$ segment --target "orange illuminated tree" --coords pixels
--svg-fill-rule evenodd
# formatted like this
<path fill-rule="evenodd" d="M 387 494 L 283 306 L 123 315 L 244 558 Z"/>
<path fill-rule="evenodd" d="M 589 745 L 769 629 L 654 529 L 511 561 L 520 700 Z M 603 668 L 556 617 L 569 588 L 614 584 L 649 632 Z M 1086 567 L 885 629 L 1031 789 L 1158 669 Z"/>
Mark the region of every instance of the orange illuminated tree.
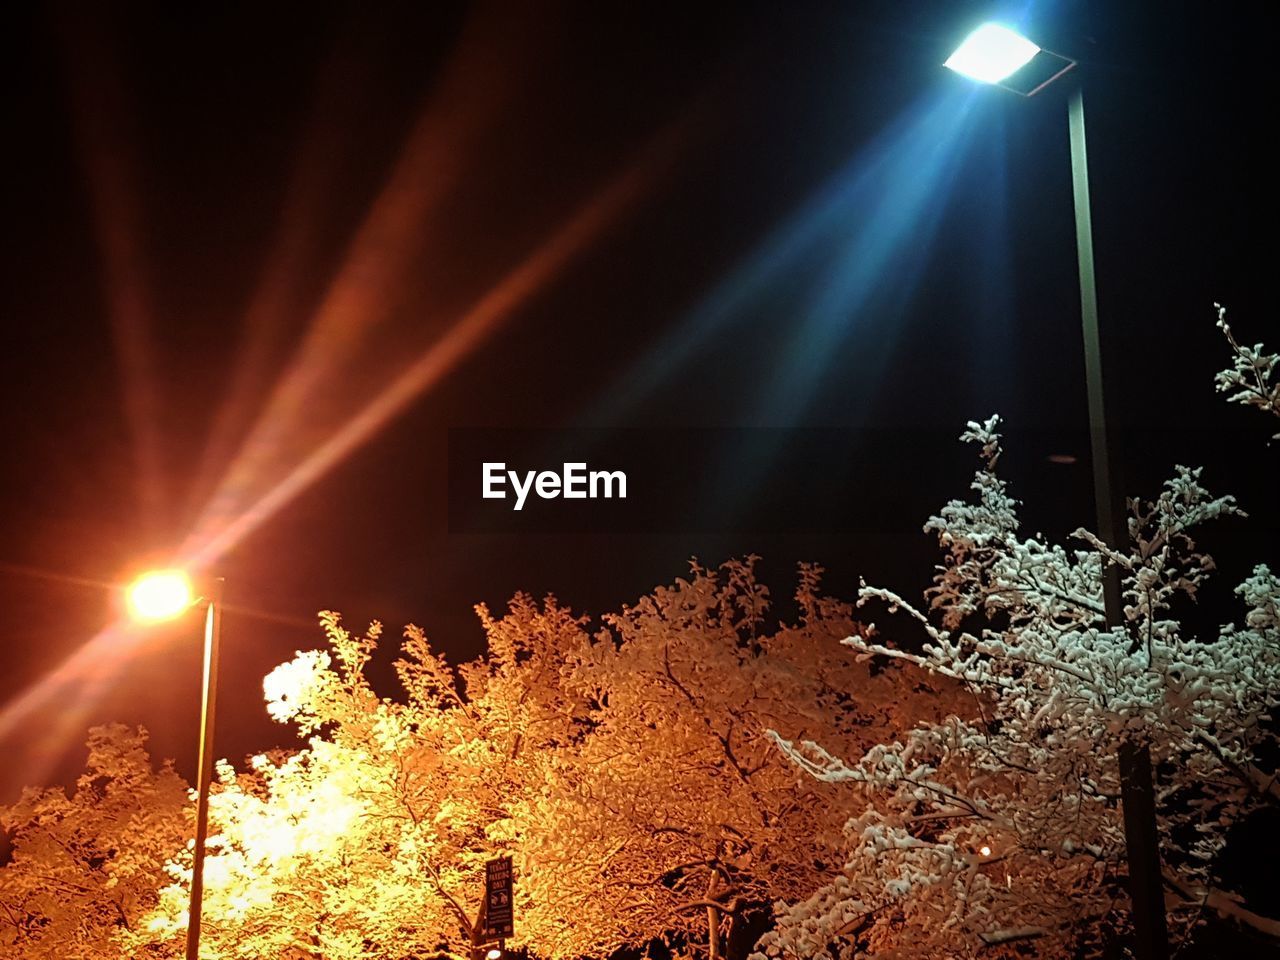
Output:
<path fill-rule="evenodd" d="M 414 626 L 406 630 L 394 668 L 401 685 L 394 699 L 375 690 L 368 668 L 382 638 L 379 624 L 356 636 L 333 613 L 321 616 L 328 646 L 300 653 L 263 681 L 268 712 L 299 734 L 299 748 L 255 757 L 241 770 L 222 762 L 211 803 L 201 950 L 219 960 L 404 960 L 409 957 L 476 957 L 485 861 L 500 855 L 514 858 L 518 945 L 547 960 L 564 960 L 662 941 L 682 953 L 744 955 L 776 899 L 805 897 L 836 876 L 842 827 L 851 815 L 848 792 L 802 775 L 773 745 L 768 730 L 821 740 L 855 752 L 914 723 L 973 703 L 905 666 L 874 670 L 834 642 L 860 630 L 849 605 L 820 595 L 818 568 L 801 568 L 796 624 L 777 624 L 751 558 L 711 569 L 694 564 L 688 576 L 603 619 L 595 631 L 555 600 L 516 595 L 501 618 L 478 606 L 488 651 L 468 664 L 452 666 Z M 190 792 L 169 768 L 153 773 L 139 734 L 114 727 L 93 735 L 89 769 L 75 792 L 36 791 L 2 815 L 18 844 L 14 861 L 0 870 L 0 958 L 174 958 L 183 952 L 192 864 Z"/>
<path fill-rule="evenodd" d="M 480 610 L 489 639 L 489 654 L 458 669 L 448 665 L 416 627 L 407 630 L 397 667 L 404 695 L 395 701 L 376 695 L 365 672 L 381 633 L 376 623 L 363 637 L 352 636 L 331 613 L 323 617 L 330 649 L 305 652 L 272 673 L 264 684 L 272 716 L 295 727 L 307 745 L 292 755 L 254 757 L 249 773 L 238 775 L 224 764 L 211 810 L 214 829 L 206 871 L 206 939 L 218 957 L 398 958 L 415 955 L 472 955 L 486 860 L 519 849 L 520 827 L 512 812 L 539 782 L 555 751 L 573 744 L 579 710 L 560 688 L 564 652 L 578 642 L 579 623 L 551 600 L 541 609 L 519 596 L 501 621 Z M 176 943 L 185 925 L 187 863 L 177 860 L 159 908 L 129 944 L 138 949 Z M 535 938 L 539 929 L 525 892 L 519 894 L 525 939 Z"/>
<path fill-rule="evenodd" d="M 330 647 L 302 653 L 266 678 L 270 714 L 294 726 L 306 745 L 292 754 L 255 758 L 245 774 L 222 765 L 206 871 L 205 941 L 219 958 L 386 958 L 474 955 L 485 862 L 496 855 L 513 856 L 517 872 L 517 944 L 546 959 L 601 954 L 661 938 L 676 947 L 743 952 L 749 927 L 776 898 L 803 896 L 831 877 L 845 808 L 844 792 L 805 778 L 772 746 L 766 730 L 777 727 L 855 747 L 898 728 L 920 704 L 946 700 L 909 695 L 924 680 L 896 667 L 878 676 L 849 656 L 828 654 L 833 640 L 857 629 L 848 606 L 819 596 L 817 569 L 802 571 L 799 625 L 767 629 L 768 596 L 748 561 L 702 569 L 609 618 L 597 634 L 551 597 L 540 604 L 519 594 L 500 619 L 477 607 L 488 641 L 487 654 L 459 667 L 450 666 L 416 627 L 407 629 L 396 666 L 403 692 L 393 700 L 374 691 L 366 667 L 377 650 L 380 628 L 355 637 L 331 613 L 322 617 Z M 156 911 L 122 940 L 130 950 L 174 950 L 184 930 L 189 864 L 177 857 Z"/>
<path fill-rule="evenodd" d="M 165 864 L 189 833 L 193 822 L 186 783 L 166 764 L 156 771 L 146 750 L 145 734 L 118 724 L 94 729 L 90 734 L 87 769 L 72 789 L 27 790 L 16 804 L 0 807 L 0 825 L 14 841 L 11 860 L 0 872 L 0 958 L 7 960 L 118 960 L 122 954 L 115 935 L 139 927 L 158 904 Z"/>
<path fill-rule="evenodd" d="M 777 899 L 804 897 L 833 878 L 838 867 L 842 825 L 852 816 L 849 794 L 801 774 L 773 745 L 767 731 L 782 728 L 795 736 L 825 738 L 859 751 L 880 737 L 956 706 L 955 685 L 895 667 L 877 674 L 836 641 L 860 630 L 849 605 L 819 595 L 819 568 L 801 567 L 797 625 L 769 626 L 770 598 L 749 557 L 714 570 L 693 565 L 691 575 L 604 619 L 606 627 L 574 652 L 570 684 L 594 708 L 591 731 L 576 750 L 558 757 L 545 790 L 552 801 L 530 807 L 522 857 L 537 868 L 527 879 L 542 912 L 567 919 L 562 941 L 546 944 L 555 955 L 608 951 L 659 937 L 675 948 L 705 950 L 710 955 L 745 955 Z"/>

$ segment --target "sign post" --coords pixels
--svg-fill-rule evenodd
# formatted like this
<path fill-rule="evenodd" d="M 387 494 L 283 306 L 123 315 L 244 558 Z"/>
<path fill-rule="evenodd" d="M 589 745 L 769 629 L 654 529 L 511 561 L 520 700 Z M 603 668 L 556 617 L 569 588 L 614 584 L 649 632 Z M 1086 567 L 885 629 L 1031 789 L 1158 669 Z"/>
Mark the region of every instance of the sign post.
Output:
<path fill-rule="evenodd" d="M 482 936 L 485 941 L 502 940 L 513 936 L 513 882 L 512 861 L 511 857 L 499 857 L 487 862 L 485 877 L 485 898 L 482 910 L 483 923 Z"/>

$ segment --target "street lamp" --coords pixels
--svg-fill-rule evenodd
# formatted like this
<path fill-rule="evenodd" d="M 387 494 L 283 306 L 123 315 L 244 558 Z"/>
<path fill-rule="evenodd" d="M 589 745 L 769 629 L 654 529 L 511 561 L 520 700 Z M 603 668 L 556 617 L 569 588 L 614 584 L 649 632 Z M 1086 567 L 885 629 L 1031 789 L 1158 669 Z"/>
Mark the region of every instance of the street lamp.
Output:
<path fill-rule="evenodd" d="M 206 596 L 196 598 L 189 578 L 182 570 L 155 570 L 138 578 L 127 590 L 127 607 L 135 620 L 152 622 L 177 617 L 202 601 L 206 604 L 203 658 L 203 671 L 197 789 L 197 814 L 185 955 L 185 960 L 198 960 L 203 896 L 203 878 L 208 821 L 208 803 L 214 763 L 212 747 L 214 729 L 223 583 L 221 578 L 214 579 Z"/>
<path fill-rule="evenodd" d="M 943 65 L 971 79 L 986 83 L 998 83 L 1009 77 L 1032 60 L 1042 50 L 1039 46 L 1015 31 L 1001 24 L 987 23 L 973 30 Z"/>
<path fill-rule="evenodd" d="M 1069 87 L 1068 122 L 1087 393 L 1098 536 L 1116 549 L 1128 538 L 1113 500 L 1100 350 L 1082 87 L 1078 80 Z M 1165 960 L 1169 955 L 1150 757 L 1146 744 L 1124 739 L 1119 750 L 1121 788 L 1138 960 Z M 965 76 L 1031 97 L 1074 69 L 1075 60 L 1045 49 L 1004 24 L 988 23 L 972 31 L 943 65 Z M 1104 618 L 1108 628 L 1123 624 L 1119 572 L 1113 565 L 1104 582 Z"/>
<path fill-rule="evenodd" d="M 193 604 L 192 586 L 186 574 L 179 570 L 160 570 L 150 572 L 138 578 L 130 587 L 127 593 L 127 602 L 130 614 L 136 621 L 156 621 L 170 619 L 186 611 Z"/>

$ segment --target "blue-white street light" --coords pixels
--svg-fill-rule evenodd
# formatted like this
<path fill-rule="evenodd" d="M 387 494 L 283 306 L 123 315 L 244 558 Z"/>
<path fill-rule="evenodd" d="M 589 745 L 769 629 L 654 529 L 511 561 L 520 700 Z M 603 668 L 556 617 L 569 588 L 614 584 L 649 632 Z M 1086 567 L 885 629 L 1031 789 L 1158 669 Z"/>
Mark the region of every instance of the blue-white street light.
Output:
<path fill-rule="evenodd" d="M 1098 536 L 1118 550 L 1129 536 L 1112 495 L 1097 306 L 1083 100 L 1080 82 L 1072 84 L 1068 98 L 1068 119 L 1087 390 Z M 1139 739 L 1125 739 L 1119 749 L 1119 763 L 1137 960 L 1166 960 L 1169 954 L 1154 798 L 1152 768 L 1148 746 Z M 1030 97 L 1075 68 L 1075 60 L 1049 51 L 1005 25 L 987 22 L 968 35 L 944 65 L 960 74 L 983 83 L 994 84 Z M 1110 567 L 1103 587 L 1105 620 L 1110 628 L 1124 624 L 1118 569 Z"/>
<path fill-rule="evenodd" d="M 971 32 L 944 64 L 948 68 L 971 79 L 984 83 L 995 84 L 1005 80 L 1032 60 L 1042 50 L 1038 45 L 1006 26 L 996 23 L 986 23 Z"/>
<path fill-rule="evenodd" d="M 1025 96 L 1031 96 L 1073 69 L 1077 62 L 1071 58 L 1044 48 L 1011 27 L 995 22 L 987 22 L 971 32 L 945 62 L 944 66 L 963 76 L 981 83 L 999 86 Z"/>

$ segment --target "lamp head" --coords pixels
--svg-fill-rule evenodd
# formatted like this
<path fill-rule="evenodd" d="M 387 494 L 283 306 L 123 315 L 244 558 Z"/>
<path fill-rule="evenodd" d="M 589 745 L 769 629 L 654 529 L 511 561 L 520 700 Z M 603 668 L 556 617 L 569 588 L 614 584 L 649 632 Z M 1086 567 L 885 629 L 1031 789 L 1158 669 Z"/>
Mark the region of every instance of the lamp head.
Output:
<path fill-rule="evenodd" d="M 1071 57 L 1043 48 L 1012 28 L 996 22 L 987 22 L 971 32 L 945 62 L 944 66 L 963 76 L 981 83 L 998 86 L 1025 97 L 1033 96 L 1078 65 Z"/>
<path fill-rule="evenodd" d="M 944 66 L 962 75 L 983 83 L 996 84 L 1008 78 L 1032 60 L 1042 50 L 1039 46 L 1014 30 L 999 23 L 987 22 L 971 32 L 945 62 Z"/>
<path fill-rule="evenodd" d="M 192 605 L 195 599 L 190 579 L 184 571 L 173 569 L 151 571 L 140 576 L 127 589 L 127 607 L 132 618 L 139 621 L 156 621 L 170 619 L 183 613 Z"/>

